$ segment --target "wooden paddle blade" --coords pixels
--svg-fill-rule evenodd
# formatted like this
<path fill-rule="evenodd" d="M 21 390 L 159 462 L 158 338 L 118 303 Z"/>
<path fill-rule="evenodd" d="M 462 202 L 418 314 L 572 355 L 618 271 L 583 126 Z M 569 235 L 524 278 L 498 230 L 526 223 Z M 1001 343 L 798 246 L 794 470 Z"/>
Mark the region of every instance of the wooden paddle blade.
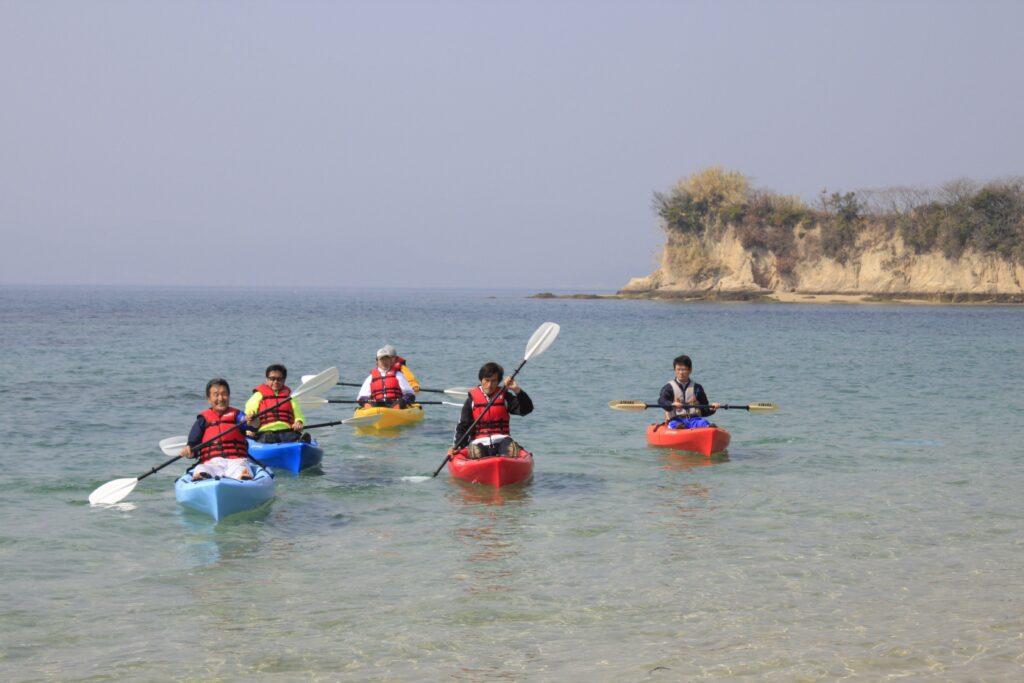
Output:
<path fill-rule="evenodd" d="M 747 406 L 748 411 L 753 412 L 774 412 L 779 409 L 777 405 L 772 403 L 752 403 Z"/>
<path fill-rule="evenodd" d="M 471 389 L 467 387 L 454 387 L 443 390 L 443 393 L 456 398 L 468 398 L 469 392 Z"/>
<path fill-rule="evenodd" d="M 89 503 L 92 505 L 112 505 L 122 500 L 129 495 L 138 483 L 138 478 L 124 478 L 110 481 L 94 490 L 89 496 Z"/>
<path fill-rule="evenodd" d="M 375 424 L 384 416 L 381 412 L 373 415 L 359 416 L 346 419 L 341 421 L 340 424 L 355 426 L 367 426 Z"/>
<path fill-rule="evenodd" d="M 292 398 L 298 398 L 303 395 L 321 395 L 327 392 L 331 388 L 336 385 L 339 379 L 339 372 L 336 367 L 330 367 L 306 381 L 292 393 Z"/>
<path fill-rule="evenodd" d="M 528 341 L 524 355 L 524 361 L 530 360 L 531 358 L 541 354 L 552 344 L 559 334 L 560 327 L 557 323 L 551 322 L 545 322 L 538 328 Z"/>
<path fill-rule="evenodd" d="M 646 410 L 648 406 L 644 401 L 636 400 L 613 400 L 608 404 L 611 409 L 623 411 L 638 412 Z"/>
<path fill-rule="evenodd" d="M 159 442 L 159 446 L 162 452 L 169 456 L 175 456 L 179 455 L 181 450 L 187 445 L 187 436 L 182 435 L 165 438 Z"/>

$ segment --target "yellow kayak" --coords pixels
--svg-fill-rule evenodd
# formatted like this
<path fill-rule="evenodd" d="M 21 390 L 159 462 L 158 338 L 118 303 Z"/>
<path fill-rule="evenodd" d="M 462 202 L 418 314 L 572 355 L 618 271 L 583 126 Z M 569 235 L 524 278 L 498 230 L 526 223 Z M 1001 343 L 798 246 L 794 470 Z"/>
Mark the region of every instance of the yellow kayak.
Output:
<path fill-rule="evenodd" d="M 372 431 L 389 430 L 423 421 L 424 413 L 421 405 L 414 403 L 403 409 L 395 407 L 379 407 L 367 406 L 356 408 L 353 415 L 355 417 L 381 415 L 381 417 L 375 424 L 358 428 L 362 430 Z"/>

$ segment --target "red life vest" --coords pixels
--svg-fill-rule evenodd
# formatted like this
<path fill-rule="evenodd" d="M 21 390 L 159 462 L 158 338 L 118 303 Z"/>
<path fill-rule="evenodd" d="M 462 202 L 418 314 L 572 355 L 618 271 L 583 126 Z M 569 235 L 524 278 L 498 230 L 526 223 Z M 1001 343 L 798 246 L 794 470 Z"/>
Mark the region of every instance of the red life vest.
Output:
<path fill-rule="evenodd" d="M 198 415 L 206 420 L 207 425 L 202 437 L 202 443 L 221 434 L 225 434 L 222 438 L 203 448 L 199 454 L 199 463 L 204 462 L 214 457 L 237 458 L 245 458 L 248 454 L 248 448 L 243 426 L 233 430 L 231 428 L 237 426 L 239 413 L 238 409 L 229 407 L 221 416 L 209 408 Z"/>
<path fill-rule="evenodd" d="M 393 363 L 392 368 L 396 373 L 400 371 L 406 362 L 404 358 L 396 356 Z"/>
<path fill-rule="evenodd" d="M 265 409 L 267 412 L 259 416 L 260 424 L 264 425 L 279 421 L 292 425 L 295 419 L 291 400 L 281 401 L 291 395 L 290 389 L 286 385 L 275 395 L 272 388 L 264 383 L 255 388 L 253 392 L 259 392 L 262 396 L 257 412 L 262 413 Z"/>
<path fill-rule="evenodd" d="M 376 401 L 394 401 L 402 398 L 403 393 L 399 382 L 396 375 L 397 371 L 393 368 L 382 374 L 379 368 L 375 368 L 371 371 L 370 396 L 371 400 Z"/>
<path fill-rule="evenodd" d="M 472 400 L 472 413 L 474 421 L 479 419 L 470 438 L 474 439 L 495 434 L 510 435 L 510 414 L 505 402 L 505 393 L 503 389 L 499 390 L 499 395 L 488 410 L 487 406 L 489 399 L 481 388 L 477 387 L 469 391 L 469 396 Z M 479 416 L 484 415 L 486 410 L 486 414 L 483 418 Z"/>

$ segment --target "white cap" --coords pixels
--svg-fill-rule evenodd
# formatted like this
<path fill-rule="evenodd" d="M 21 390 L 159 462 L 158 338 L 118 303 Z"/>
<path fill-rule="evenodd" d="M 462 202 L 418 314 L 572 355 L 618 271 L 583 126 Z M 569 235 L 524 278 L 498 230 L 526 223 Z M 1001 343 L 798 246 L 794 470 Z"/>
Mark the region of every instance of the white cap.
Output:
<path fill-rule="evenodd" d="M 376 354 L 376 358 L 380 358 L 386 356 L 395 357 L 397 354 L 396 350 L 394 346 L 389 344 L 387 344 L 381 348 L 377 350 Z"/>

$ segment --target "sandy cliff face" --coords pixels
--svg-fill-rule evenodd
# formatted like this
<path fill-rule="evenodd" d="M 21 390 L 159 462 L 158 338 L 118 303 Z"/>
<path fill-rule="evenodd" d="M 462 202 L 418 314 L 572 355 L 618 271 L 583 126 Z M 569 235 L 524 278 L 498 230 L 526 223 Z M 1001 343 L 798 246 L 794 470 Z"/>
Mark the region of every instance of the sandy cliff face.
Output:
<path fill-rule="evenodd" d="M 949 260 L 940 253 L 917 254 L 905 246 L 899 236 L 888 235 L 882 230 L 868 230 L 859 237 L 855 256 L 843 263 L 821 255 L 819 235 L 814 231 L 798 233 L 796 245 L 797 261 L 791 272 L 780 273 L 773 254 L 762 249 L 745 249 L 731 226 L 718 230 L 709 230 L 703 236 L 671 234 L 663 250 L 660 267 L 649 276 L 632 279 L 619 293 L 626 295 L 662 297 L 703 297 L 740 298 L 781 293 L 816 294 L 855 294 L 872 296 L 950 299 L 1024 301 L 1024 267 L 990 254 L 967 252 L 958 260 Z"/>

